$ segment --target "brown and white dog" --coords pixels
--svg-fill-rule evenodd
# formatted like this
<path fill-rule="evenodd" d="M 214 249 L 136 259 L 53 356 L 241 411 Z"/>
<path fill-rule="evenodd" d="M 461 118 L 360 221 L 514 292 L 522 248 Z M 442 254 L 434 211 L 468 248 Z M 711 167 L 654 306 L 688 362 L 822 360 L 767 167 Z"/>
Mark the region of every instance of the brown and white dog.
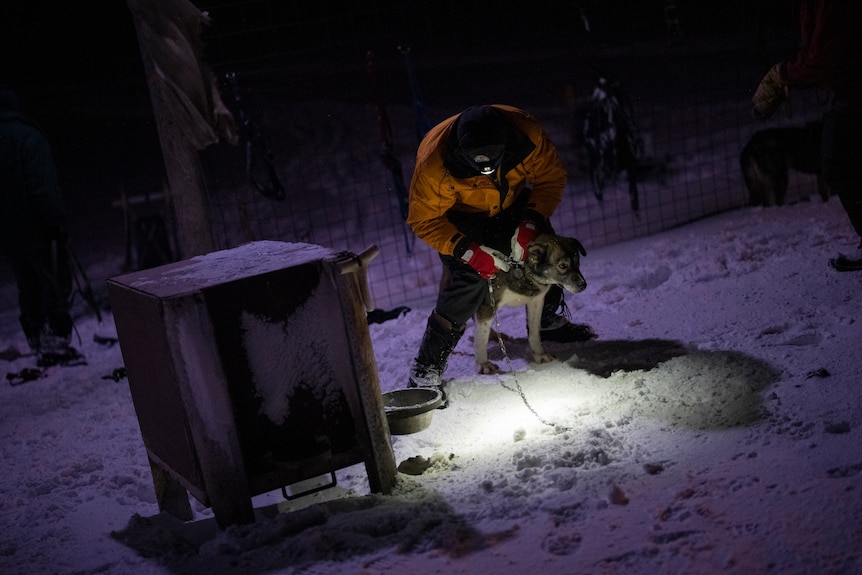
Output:
<path fill-rule="evenodd" d="M 499 372 L 499 367 L 488 359 L 487 350 L 493 316 L 500 307 L 526 306 L 529 344 L 535 363 L 547 363 L 555 359 L 544 351 L 540 336 L 541 316 L 545 295 L 553 284 L 571 293 L 583 292 L 587 284 L 579 269 L 580 256 L 586 256 L 585 250 L 578 240 L 550 234 L 541 234 L 528 245 L 524 264 L 510 267 L 509 271 L 500 271 L 489 281 L 491 289 L 474 316 L 475 329 L 474 342 L 477 371 L 482 374 L 491 374 Z"/>
<path fill-rule="evenodd" d="M 793 169 L 801 173 L 817 175 L 818 191 L 823 201 L 828 201 L 830 193 L 828 188 L 821 176 L 821 144 L 822 122 L 816 121 L 803 126 L 772 128 L 758 131 L 753 134 L 741 152 L 740 161 L 744 179 L 750 193 L 749 204 L 768 206 L 773 197 L 776 205 L 783 205 L 788 185 L 789 170 Z"/>

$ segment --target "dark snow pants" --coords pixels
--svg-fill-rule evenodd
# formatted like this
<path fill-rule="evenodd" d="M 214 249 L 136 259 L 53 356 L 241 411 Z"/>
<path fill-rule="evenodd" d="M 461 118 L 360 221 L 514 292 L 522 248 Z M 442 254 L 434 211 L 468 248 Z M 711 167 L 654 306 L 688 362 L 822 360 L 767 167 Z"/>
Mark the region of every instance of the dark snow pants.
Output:
<path fill-rule="evenodd" d="M 38 345 L 39 337 L 46 326 L 51 334 L 63 337 L 71 335 L 72 327 L 72 320 L 69 312 L 73 282 L 68 253 L 65 243 L 55 241 L 31 247 L 19 253 L 7 254 L 18 289 L 19 321 L 30 345 Z"/>
<path fill-rule="evenodd" d="M 859 178 L 862 167 L 862 109 L 845 105 L 837 104 L 824 114 L 822 144 L 821 151 L 823 176 L 830 189 L 831 195 L 837 195 L 856 233 L 862 238 L 862 183 Z"/>

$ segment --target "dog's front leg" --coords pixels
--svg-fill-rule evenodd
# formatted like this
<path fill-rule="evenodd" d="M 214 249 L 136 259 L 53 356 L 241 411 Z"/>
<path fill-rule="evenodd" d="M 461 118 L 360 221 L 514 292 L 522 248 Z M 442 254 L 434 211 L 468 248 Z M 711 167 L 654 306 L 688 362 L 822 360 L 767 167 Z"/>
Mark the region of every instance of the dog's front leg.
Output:
<path fill-rule="evenodd" d="M 542 310 L 544 301 L 544 297 L 535 297 L 526 305 L 528 329 L 528 339 L 535 363 L 546 363 L 554 361 L 554 357 L 544 351 L 542 344 L 540 335 Z"/>
<path fill-rule="evenodd" d="M 473 319 L 475 324 L 474 333 L 474 352 L 477 371 L 480 374 L 495 374 L 499 372 L 499 367 L 488 360 L 487 350 L 491 327 L 491 319 L 482 320 L 477 317 Z"/>

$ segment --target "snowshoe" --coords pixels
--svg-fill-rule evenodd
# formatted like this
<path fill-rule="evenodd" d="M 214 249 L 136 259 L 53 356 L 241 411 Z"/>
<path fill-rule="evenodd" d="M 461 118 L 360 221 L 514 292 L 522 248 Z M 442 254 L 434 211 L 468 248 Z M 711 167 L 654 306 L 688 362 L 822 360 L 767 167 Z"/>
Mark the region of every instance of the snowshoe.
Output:
<path fill-rule="evenodd" d="M 7 373 L 6 378 L 11 386 L 17 386 L 41 378 L 42 373 L 39 369 L 33 368 L 23 368 L 20 372 L 14 373 Z"/>
<path fill-rule="evenodd" d="M 37 361 L 37 366 L 42 367 L 61 366 L 66 367 L 87 365 L 86 358 L 73 347 L 69 347 L 61 350 L 44 351 L 40 352 Z"/>
<path fill-rule="evenodd" d="M 394 319 L 410 311 L 410 308 L 405 306 L 400 306 L 388 311 L 377 308 L 368 312 L 367 315 L 368 324 L 381 323 Z"/>
<path fill-rule="evenodd" d="M 0 360 L 3 360 L 11 362 L 25 355 L 18 351 L 19 350 L 10 344 L 6 349 L 0 351 Z"/>
<path fill-rule="evenodd" d="M 842 254 L 835 258 L 831 258 L 828 262 L 831 267 L 837 271 L 841 272 L 854 271 L 862 271 L 862 258 L 853 259 Z"/>

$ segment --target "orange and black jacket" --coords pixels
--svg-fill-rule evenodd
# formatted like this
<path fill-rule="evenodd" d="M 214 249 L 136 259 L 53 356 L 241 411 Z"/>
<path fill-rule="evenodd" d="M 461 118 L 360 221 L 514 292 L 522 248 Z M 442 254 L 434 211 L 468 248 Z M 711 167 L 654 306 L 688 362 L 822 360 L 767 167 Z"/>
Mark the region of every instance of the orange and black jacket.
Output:
<path fill-rule="evenodd" d="M 513 206 L 521 194 L 530 193 L 525 213 L 533 213 L 537 219 L 548 220 L 561 201 L 567 179 L 567 175 L 556 149 L 539 123 L 533 116 L 519 109 L 504 105 L 495 105 L 510 121 L 503 164 L 495 173 L 489 176 L 479 174 L 460 159 L 456 136 L 458 115 L 446 119 L 428 132 L 418 148 L 415 168 L 410 186 L 410 199 L 407 223 L 417 236 L 441 254 L 460 257 L 474 240 L 463 235 L 446 215 L 451 212 L 482 214 L 492 217 Z"/>

